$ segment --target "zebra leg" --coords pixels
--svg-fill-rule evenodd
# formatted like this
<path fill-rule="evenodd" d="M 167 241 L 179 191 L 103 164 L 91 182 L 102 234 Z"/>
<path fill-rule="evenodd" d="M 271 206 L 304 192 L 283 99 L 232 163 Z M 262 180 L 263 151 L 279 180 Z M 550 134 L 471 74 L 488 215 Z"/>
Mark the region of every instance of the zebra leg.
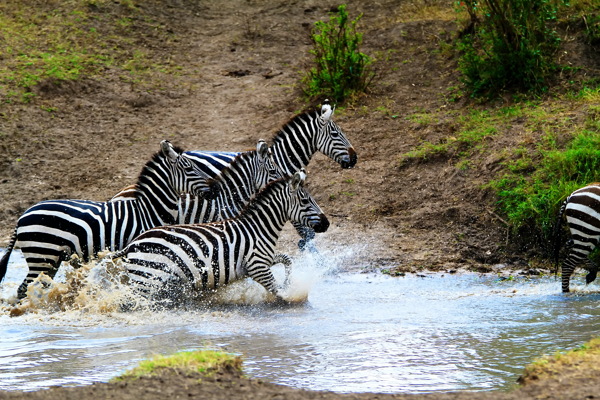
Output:
<path fill-rule="evenodd" d="M 246 269 L 248 276 L 261 285 L 269 292 L 273 294 L 276 298 L 276 303 L 287 303 L 283 298 L 278 288 L 277 288 L 275 280 L 270 267 L 274 263 L 268 264 L 261 260 L 255 260 L 254 262 L 250 262 L 246 267 Z"/>
<path fill-rule="evenodd" d="M 281 254 L 276 254 L 273 259 L 273 264 L 271 265 L 275 265 L 280 263 L 284 265 L 285 269 L 285 278 L 283 286 L 288 287 L 290 283 L 291 267 L 292 262 L 290 257 L 284 254 L 279 253 Z"/>
<path fill-rule="evenodd" d="M 597 276 L 598 269 L 598 265 L 588 258 L 586 261 L 588 268 L 587 268 L 589 272 L 586 276 L 586 284 L 589 284 L 595 280 Z"/>
<path fill-rule="evenodd" d="M 42 259 L 39 258 L 39 254 L 33 254 L 37 257 L 34 257 L 22 249 L 23 255 L 27 263 L 29 270 L 26 277 L 17 290 L 17 298 L 20 300 L 26 297 L 29 284 L 33 282 L 42 273 L 44 273 L 51 278 L 54 278 L 58 269 L 62 262 L 68 258 L 67 254 L 64 251 L 49 255 Z"/>
<path fill-rule="evenodd" d="M 570 291 L 569 287 L 570 283 L 570 278 L 575 268 L 583 262 L 583 259 L 580 253 L 575 252 L 571 250 L 568 255 L 562 266 L 562 293 L 569 293 Z"/>

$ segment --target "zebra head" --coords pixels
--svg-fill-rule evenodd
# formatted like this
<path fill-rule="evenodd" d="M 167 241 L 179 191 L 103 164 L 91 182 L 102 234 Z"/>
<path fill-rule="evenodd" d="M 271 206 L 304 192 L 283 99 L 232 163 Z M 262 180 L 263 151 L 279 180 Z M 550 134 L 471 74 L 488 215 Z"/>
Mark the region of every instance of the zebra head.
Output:
<path fill-rule="evenodd" d="M 342 168 L 346 169 L 353 168 L 357 162 L 357 154 L 342 130 L 332 119 L 335 107 L 332 108 L 328 100 L 325 100 L 322 106 L 320 115 L 318 116 L 322 128 L 318 131 L 316 139 L 317 149 L 332 159 L 340 164 Z"/>
<path fill-rule="evenodd" d="M 167 162 L 169 172 L 170 172 L 171 185 L 173 189 L 179 195 L 184 193 L 188 193 L 194 195 L 201 195 L 207 192 L 209 189 L 207 181 L 208 177 L 200 168 L 196 160 L 190 157 L 180 149 L 174 146 L 167 140 L 161 141 L 161 152 Z"/>
<path fill-rule="evenodd" d="M 261 139 L 257 142 L 256 153 L 257 155 L 255 163 L 255 169 L 254 188 L 257 192 L 261 189 L 265 187 L 268 183 L 283 177 L 283 173 L 274 161 L 272 153 L 265 140 Z"/>
<path fill-rule="evenodd" d="M 269 183 L 281 178 L 284 176 L 281 170 L 275 162 L 272 153 L 265 140 L 261 139 L 257 142 L 256 150 L 240 153 L 227 167 L 222 170 L 220 175 L 208 181 L 209 189 L 202 195 L 206 199 L 215 199 L 221 192 L 233 198 L 246 198 L 246 201 L 262 189 Z"/>
<path fill-rule="evenodd" d="M 305 169 L 301 169 L 290 178 L 290 193 L 291 197 L 290 216 L 290 220 L 295 223 L 311 228 L 316 232 L 320 233 L 326 231 L 330 224 L 328 220 L 311 194 L 304 188 L 304 184 L 306 177 Z"/>

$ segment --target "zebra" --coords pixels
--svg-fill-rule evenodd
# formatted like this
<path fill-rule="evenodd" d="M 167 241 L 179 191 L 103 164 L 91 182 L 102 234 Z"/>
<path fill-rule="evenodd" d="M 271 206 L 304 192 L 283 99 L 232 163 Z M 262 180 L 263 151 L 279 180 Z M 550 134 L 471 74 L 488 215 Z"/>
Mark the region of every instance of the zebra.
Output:
<path fill-rule="evenodd" d="M 43 272 L 53 278 L 62 261 L 68 260 L 72 254 L 76 254 L 86 261 L 101 251 L 107 249 L 114 251 L 122 248 L 140 233 L 155 226 L 172 224 L 176 222 L 178 199 L 183 192 L 198 195 L 208 192 L 207 177 L 199 167 L 197 161 L 164 139 L 160 145 L 160 150 L 147 162 L 138 178 L 133 197 L 128 201 L 117 201 L 99 202 L 87 200 L 48 200 L 40 202 L 29 208 L 19 219 L 8 247 L 0 262 L 0 283 L 6 274 L 8 261 L 14 248 L 20 247 L 29 268 L 27 276 L 19 287 L 17 293 L 19 300 L 26 296 L 27 286 Z"/>
<path fill-rule="evenodd" d="M 306 176 L 302 169 L 292 176 L 273 181 L 257 194 L 237 218 L 204 224 L 176 225 L 153 228 L 141 234 L 122 250 L 107 256 L 105 260 L 123 259 L 124 280 L 139 294 L 152 300 L 169 300 L 190 299 L 209 290 L 216 289 L 231 282 L 249 276 L 282 301 L 282 295 L 269 268 L 277 261 L 274 253 L 278 238 L 285 223 L 289 220 L 308 226 L 318 232 L 325 232 L 329 226 L 329 221 L 313 198 L 303 186 Z"/>
<path fill-rule="evenodd" d="M 565 215 L 571 238 L 567 243 L 569 250 L 567 256 L 562 265 L 562 293 L 569 293 L 570 277 L 577 266 L 585 264 L 585 268 L 589 271 L 586 277 L 586 284 L 593 282 L 596 278 L 599 266 L 590 259 L 589 255 L 599 243 L 600 239 L 600 183 L 594 183 L 577 190 L 570 194 L 560 207 L 554 231 L 554 238 L 555 260 L 558 267 L 560 247 L 559 242 L 561 223 Z"/>
<path fill-rule="evenodd" d="M 278 131 L 272 140 L 271 150 L 275 162 L 285 175 L 290 175 L 306 167 L 315 153 L 319 151 L 340 164 L 343 169 L 353 168 L 357 162 L 357 154 L 342 130 L 332 119 L 335 108 L 330 105 L 329 100 L 325 100 L 320 109 L 311 110 L 295 116 Z M 205 173 L 212 177 L 216 177 L 239 153 L 226 152 L 188 151 L 188 155 L 196 159 L 202 166 Z M 181 210 L 185 210 L 184 214 L 178 214 L 178 223 L 199 223 L 209 221 L 204 214 L 193 212 L 200 209 L 196 201 L 202 201 L 190 196 L 186 196 L 182 200 Z M 304 249 L 314 237 L 314 231 L 310 228 L 294 225 L 301 237 L 299 244 L 300 248 Z M 115 197 L 119 197 L 122 193 L 126 197 L 126 188 Z"/>

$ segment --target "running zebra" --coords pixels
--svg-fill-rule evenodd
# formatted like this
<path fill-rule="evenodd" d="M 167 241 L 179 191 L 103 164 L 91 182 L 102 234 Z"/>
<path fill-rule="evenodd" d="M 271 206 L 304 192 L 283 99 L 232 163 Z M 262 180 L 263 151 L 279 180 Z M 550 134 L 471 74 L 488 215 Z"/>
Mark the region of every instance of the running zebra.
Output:
<path fill-rule="evenodd" d="M 560 229 L 563 217 L 565 215 L 571 238 L 567 243 L 569 250 L 568 254 L 562 265 L 562 293 L 569 293 L 570 278 L 575 268 L 583 264 L 589 272 L 586 276 L 586 284 L 592 283 L 596 278 L 599 267 L 588 256 L 600 242 L 600 184 L 594 183 L 573 192 L 562 204 L 558 216 L 555 229 L 555 256 L 557 267 L 560 249 L 558 241 L 560 236 Z"/>
<path fill-rule="evenodd" d="M 14 247 L 21 248 L 29 269 L 27 276 L 18 289 L 18 299 L 25 297 L 28 285 L 43 272 L 53 278 L 62 261 L 68 260 L 72 254 L 76 254 L 86 261 L 100 251 L 106 249 L 113 251 L 121 249 L 142 232 L 156 226 L 175 223 L 180 195 L 185 192 L 200 195 L 208 191 L 207 177 L 197 165 L 197 161 L 167 141 L 161 141 L 161 149 L 145 166 L 140 174 L 132 199 L 128 201 L 99 202 L 84 200 L 49 200 L 38 203 L 27 210 L 19 219 L 10 243 L 0 262 L 0 282 L 4 278 L 11 253 Z"/>
<path fill-rule="evenodd" d="M 142 295 L 153 300 L 172 300 L 189 299 L 205 291 L 218 288 L 231 282 L 249 276 L 281 300 L 281 296 L 270 268 L 274 261 L 276 244 L 284 224 L 289 220 L 310 227 L 319 233 L 327 230 L 329 222 L 315 201 L 303 186 L 306 174 L 300 170 L 292 176 L 272 182 L 253 199 L 238 218 L 205 224 L 179 225 L 153 228 L 143 233 L 122 250 L 108 256 L 107 259 L 123 258 L 124 271 L 129 284 Z"/>
<path fill-rule="evenodd" d="M 290 175 L 306 167 L 315 153 L 319 151 L 340 164 L 343 169 L 353 168 L 357 162 L 357 154 L 342 130 L 332 119 L 334 109 L 326 99 L 320 110 L 312 110 L 294 117 L 278 131 L 272 141 L 271 151 L 275 162 L 285 175 Z M 203 167 L 203 171 L 212 177 L 216 177 L 239 153 L 221 152 L 189 151 L 188 155 L 196 159 Z M 178 223 L 199 223 L 211 221 L 202 213 L 194 211 L 201 209 L 197 199 L 187 195 L 182 201 L 181 209 L 186 212 L 178 215 Z M 314 230 L 294 224 L 296 229 L 302 238 L 299 244 L 302 249 L 314 236 Z M 122 194 L 126 197 L 126 188 L 116 196 Z"/>

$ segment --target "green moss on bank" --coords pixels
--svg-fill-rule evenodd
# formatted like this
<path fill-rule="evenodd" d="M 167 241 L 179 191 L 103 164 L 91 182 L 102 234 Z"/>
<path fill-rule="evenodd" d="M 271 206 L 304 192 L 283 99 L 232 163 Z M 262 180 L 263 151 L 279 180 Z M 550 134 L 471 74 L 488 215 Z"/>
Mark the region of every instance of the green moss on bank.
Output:
<path fill-rule="evenodd" d="M 572 369 L 577 369 L 578 373 L 584 372 L 590 376 L 599 376 L 600 372 L 600 338 L 595 338 L 576 349 L 566 352 L 540 358 L 525 368 L 523 375 L 518 379 L 518 383 L 524 385 L 536 381 L 562 376 Z"/>
<path fill-rule="evenodd" d="M 174 369 L 188 373 L 199 373 L 203 375 L 210 375 L 218 371 L 231 370 L 242 373 L 242 359 L 238 356 L 228 353 L 209 350 L 199 350 L 197 351 L 189 351 L 179 352 L 169 356 L 157 355 L 150 359 L 140 362 L 138 366 L 126 372 L 114 380 L 118 381 L 138 378 L 142 376 L 149 376 L 158 374 L 165 369 Z"/>

